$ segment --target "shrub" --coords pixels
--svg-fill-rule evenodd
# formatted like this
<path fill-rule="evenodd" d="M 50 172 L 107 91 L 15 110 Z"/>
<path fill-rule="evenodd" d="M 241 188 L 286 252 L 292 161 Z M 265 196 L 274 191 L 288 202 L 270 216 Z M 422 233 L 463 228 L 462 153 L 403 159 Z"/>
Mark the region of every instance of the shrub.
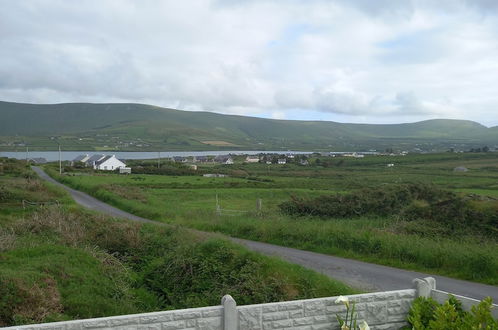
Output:
<path fill-rule="evenodd" d="M 472 307 L 470 312 L 463 311 L 460 301 L 451 296 L 444 304 L 439 304 L 431 298 L 420 297 L 415 300 L 409 313 L 408 320 L 412 329 L 419 330 L 446 330 L 489 329 L 498 329 L 498 321 L 491 316 L 492 301 L 490 297 L 486 298 L 477 305 Z"/>
<path fill-rule="evenodd" d="M 291 200 L 279 205 L 280 210 L 287 214 L 301 216 L 313 216 L 343 218 L 348 218 L 364 216 L 395 217 L 410 221 L 421 219 L 428 220 L 443 225 L 453 231 L 471 228 L 475 231 L 488 235 L 494 234 L 493 228 L 498 227 L 498 213 L 493 210 L 478 210 L 472 205 L 471 200 L 462 197 L 452 192 L 446 191 L 431 185 L 415 184 L 388 186 L 378 188 L 367 188 L 348 194 L 325 195 L 314 198 L 305 198 L 291 197 Z"/>

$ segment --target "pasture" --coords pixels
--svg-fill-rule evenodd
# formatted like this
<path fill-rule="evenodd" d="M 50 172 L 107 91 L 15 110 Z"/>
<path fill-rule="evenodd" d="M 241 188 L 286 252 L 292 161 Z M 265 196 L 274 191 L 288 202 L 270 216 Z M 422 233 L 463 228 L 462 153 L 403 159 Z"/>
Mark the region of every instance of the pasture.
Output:
<path fill-rule="evenodd" d="M 447 226 L 429 219 L 408 219 L 400 215 L 387 216 L 365 215 L 353 218 L 298 216 L 281 213 L 279 205 L 294 198 L 311 199 L 326 195 L 347 194 L 366 188 L 424 184 L 455 192 L 464 200 L 471 199 L 472 207 L 489 210 L 491 217 L 498 215 L 498 153 L 464 154 L 445 153 L 439 154 L 396 156 L 374 156 L 357 159 L 341 157 L 311 157 L 309 167 L 295 164 L 277 165 L 237 163 L 233 165 L 198 165 L 198 175 L 181 176 L 136 174 L 125 176 L 112 173 L 84 173 L 68 168 L 66 174 L 60 177 L 51 171 L 59 180 L 73 187 L 87 192 L 122 209 L 163 222 L 176 224 L 203 230 L 220 232 L 237 237 L 263 241 L 410 269 L 414 269 L 498 285 L 498 228 L 491 228 L 485 232 L 478 232 L 469 227 Z M 230 176 L 213 178 L 203 177 L 200 173 L 222 173 Z M 468 172 L 457 172 L 452 169 L 459 166 L 467 167 Z M 263 202 L 260 210 L 256 205 L 259 198 Z M 386 166 L 393 162 L 393 167 Z"/>

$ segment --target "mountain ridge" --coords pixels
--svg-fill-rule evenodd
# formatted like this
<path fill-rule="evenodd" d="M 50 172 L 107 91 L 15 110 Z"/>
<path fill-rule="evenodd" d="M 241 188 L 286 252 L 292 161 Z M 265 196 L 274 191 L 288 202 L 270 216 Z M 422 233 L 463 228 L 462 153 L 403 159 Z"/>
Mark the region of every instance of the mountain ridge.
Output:
<path fill-rule="evenodd" d="M 35 104 L 0 101 L 0 141 L 3 145 L 12 143 L 12 137 L 20 137 L 24 144 L 43 145 L 41 141 L 56 137 L 73 147 L 83 144 L 78 142 L 87 140 L 87 146 L 104 147 L 120 150 L 166 147 L 204 150 L 207 149 L 232 147 L 247 149 L 273 149 L 271 148 L 353 150 L 379 148 L 414 148 L 418 145 L 435 146 L 442 148 L 452 145 L 462 144 L 466 146 L 497 143 L 498 139 L 498 126 L 489 128 L 475 121 L 452 119 L 432 119 L 411 123 L 387 124 L 343 123 L 329 121 L 272 119 L 198 111 L 186 111 L 136 103 L 79 103 Z M 98 136 L 114 136 L 118 140 L 108 144 Z"/>

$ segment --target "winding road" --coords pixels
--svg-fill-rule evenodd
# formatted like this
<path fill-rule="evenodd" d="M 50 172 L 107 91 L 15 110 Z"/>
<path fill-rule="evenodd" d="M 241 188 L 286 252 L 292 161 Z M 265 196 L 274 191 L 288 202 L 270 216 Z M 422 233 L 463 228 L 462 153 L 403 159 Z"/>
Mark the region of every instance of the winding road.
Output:
<path fill-rule="evenodd" d="M 479 300 L 490 295 L 495 304 L 498 300 L 498 287 L 472 282 L 454 279 L 437 275 L 405 270 L 343 258 L 264 243 L 236 238 L 227 237 L 233 241 L 243 245 L 249 249 L 267 255 L 280 257 L 285 260 L 322 273 L 356 288 L 367 291 L 384 291 L 410 288 L 413 278 L 435 277 L 438 289 L 460 295 L 471 297 Z M 82 192 L 68 187 L 58 182 L 46 174 L 40 167 L 32 166 L 33 170 L 43 179 L 67 190 L 78 204 L 89 209 L 105 213 L 114 217 L 120 217 L 135 221 L 159 224 L 163 223 L 143 218 L 121 210 L 100 201 Z"/>

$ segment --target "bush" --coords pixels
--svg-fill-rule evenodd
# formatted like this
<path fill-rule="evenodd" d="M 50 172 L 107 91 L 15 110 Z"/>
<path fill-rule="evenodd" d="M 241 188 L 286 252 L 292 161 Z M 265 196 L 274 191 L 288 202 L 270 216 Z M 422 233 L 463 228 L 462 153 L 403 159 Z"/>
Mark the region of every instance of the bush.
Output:
<path fill-rule="evenodd" d="M 422 330 L 442 330 L 446 329 L 451 330 L 484 329 L 494 330 L 498 329 L 498 321 L 491 316 L 492 301 L 489 297 L 480 302 L 477 306 L 473 306 L 470 312 L 466 312 L 462 310 L 461 302 L 451 296 L 444 304 L 439 304 L 431 298 L 420 297 L 415 300 L 409 313 L 408 320 L 411 326 L 409 329 Z"/>
<path fill-rule="evenodd" d="M 314 198 L 303 198 L 291 197 L 291 200 L 279 205 L 280 210 L 286 214 L 302 216 L 313 216 L 343 218 L 348 218 L 364 216 L 395 217 L 410 221 L 421 219 L 428 220 L 441 224 L 454 231 L 469 228 L 487 235 L 494 235 L 494 230 L 498 225 L 498 214 L 492 210 L 478 210 L 472 206 L 471 201 L 451 192 L 443 190 L 431 185 L 409 184 L 410 185 L 388 186 L 377 188 L 368 188 L 344 195 L 339 194 Z"/>

